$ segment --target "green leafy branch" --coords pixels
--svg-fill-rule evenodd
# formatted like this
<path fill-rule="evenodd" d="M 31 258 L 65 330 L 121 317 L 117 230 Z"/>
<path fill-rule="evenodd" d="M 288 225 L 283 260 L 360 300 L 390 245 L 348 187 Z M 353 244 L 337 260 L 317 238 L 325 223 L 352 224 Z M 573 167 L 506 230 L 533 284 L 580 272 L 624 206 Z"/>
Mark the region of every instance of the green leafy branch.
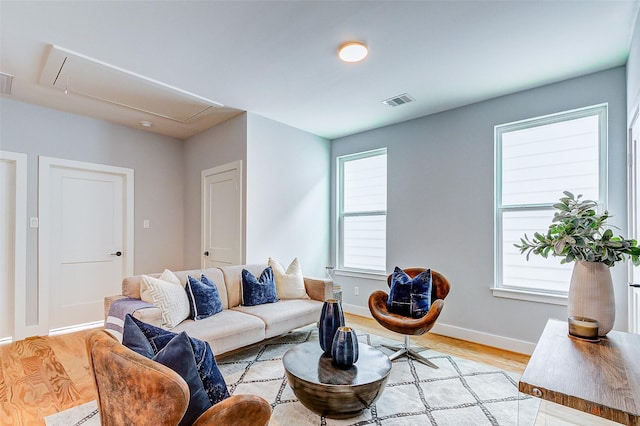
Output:
<path fill-rule="evenodd" d="M 606 210 L 603 214 L 597 214 L 597 202 L 590 200 L 582 200 L 582 195 L 575 196 L 570 192 L 564 191 L 559 203 L 552 205 L 557 210 L 546 234 L 536 232 L 531 239 L 526 235 L 520 239 L 520 244 L 514 244 L 521 254 L 526 254 L 527 260 L 531 254 L 539 255 L 546 258 L 550 255 L 563 258 L 560 263 L 569 263 L 575 261 L 601 262 L 611 267 L 617 262 L 630 259 L 635 266 L 640 265 L 640 249 L 637 245 L 637 241 L 632 239 L 626 239 L 621 236 L 614 236 L 613 231 L 606 227 L 606 221 L 610 216 Z"/>

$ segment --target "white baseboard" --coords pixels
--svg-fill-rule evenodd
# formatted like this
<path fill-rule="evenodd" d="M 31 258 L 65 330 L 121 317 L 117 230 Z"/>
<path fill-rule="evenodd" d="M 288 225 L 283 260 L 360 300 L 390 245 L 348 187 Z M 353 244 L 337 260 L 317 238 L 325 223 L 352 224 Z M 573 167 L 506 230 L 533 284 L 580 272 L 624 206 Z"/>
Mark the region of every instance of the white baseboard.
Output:
<path fill-rule="evenodd" d="M 104 325 L 104 320 L 87 323 L 75 325 L 67 327 L 63 327 L 55 329 L 50 330 L 49 335 L 52 336 L 70 333 L 80 331 L 96 328 L 103 327 Z"/>
<path fill-rule="evenodd" d="M 531 355 L 536 345 L 535 343 L 525 341 L 506 337 L 483 332 L 459 327 L 440 323 L 436 323 L 431 332 L 441 335 L 471 342 L 482 344 L 488 346 L 523 354 Z"/>
<path fill-rule="evenodd" d="M 510 351 L 529 355 L 532 354 L 535 347 L 535 343 L 520 340 L 455 326 L 440 323 L 436 323 L 435 327 L 430 331 L 436 334 L 481 344 L 488 346 Z M 366 308 L 356 305 L 346 304 L 342 304 L 344 312 L 370 318 L 372 318 L 370 311 Z"/>
<path fill-rule="evenodd" d="M 371 318 L 373 318 L 368 308 L 365 308 L 358 305 L 354 305 L 342 303 L 342 305 L 343 311 L 349 313 L 364 317 Z"/>

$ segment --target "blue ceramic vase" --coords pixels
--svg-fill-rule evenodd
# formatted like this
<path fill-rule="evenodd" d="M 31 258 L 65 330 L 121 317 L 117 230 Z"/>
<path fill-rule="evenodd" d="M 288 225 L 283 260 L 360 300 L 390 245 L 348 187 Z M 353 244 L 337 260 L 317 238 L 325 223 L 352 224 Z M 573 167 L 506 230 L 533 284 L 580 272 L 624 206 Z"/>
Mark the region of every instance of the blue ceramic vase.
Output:
<path fill-rule="evenodd" d="M 329 355 L 331 354 L 333 340 L 337 329 L 345 324 L 342 308 L 337 299 L 329 299 L 324 302 L 321 313 L 320 319 L 318 324 L 319 328 L 319 343 L 324 352 Z"/>
<path fill-rule="evenodd" d="M 359 353 L 358 346 L 358 342 L 355 330 L 350 327 L 343 327 L 338 328 L 334 337 L 331 353 L 334 362 L 338 368 L 345 369 L 350 368 L 358 359 Z"/>

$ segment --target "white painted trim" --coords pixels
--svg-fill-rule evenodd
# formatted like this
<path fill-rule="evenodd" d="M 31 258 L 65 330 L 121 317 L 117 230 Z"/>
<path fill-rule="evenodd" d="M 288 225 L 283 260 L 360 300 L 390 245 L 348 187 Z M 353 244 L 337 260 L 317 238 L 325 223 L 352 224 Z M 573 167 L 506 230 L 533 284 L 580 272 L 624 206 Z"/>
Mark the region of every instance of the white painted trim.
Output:
<path fill-rule="evenodd" d="M 431 332 L 441 335 L 449 337 L 481 344 L 488 346 L 523 354 L 531 355 L 535 349 L 536 343 L 506 337 L 483 332 L 440 323 L 436 323 Z"/>
<path fill-rule="evenodd" d="M 54 225 L 50 219 L 51 203 L 50 170 L 55 167 L 121 175 L 125 181 L 125 195 L 124 206 L 125 210 L 124 227 L 124 251 L 126 255 L 124 259 L 124 277 L 133 275 L 134 253 L 134 169 L 86 162 L 39 156 L 38 187 L 39 237 L 38 242 L 38 282 L 39 286 L 38 319 L 37 335 L 48 335 L 49 329 L 50 260 L 51 231 Z"/>
<path fill-rule="evenodd" d="M 640 322 L 640 288 L 631 286 L 628 286 L 628 291 L 629 319 L 628 330 L 631 333 L 640 334 L 640 328 L 637 326 Z"/>
<path fill-rule="evenodd" d="M 528 291 L 492 287 L 491 290 L 494 297 L 498 297 L 542 303 L 567 306 L 568 302 L 568 295 L 559 295 L 540 293 Z"/>
<path fill-rule="evenodd" d="M 640 130 L 640 97 L 631 110 L 628 128 L 628 138 L 627 145 L 628 149 L 627 166 L 627 190 L 628 230 L 631 238 L 638 240 L 640 220 L 636 212 L 639 201 L 638 196 L 640 189 L 636 183 L 640 172 L 635 166 L 640 155 L 638 143 L 634 143 L 634 139 L 640 142 L 640 132 L 635 136 L 634 131 Z M 628 331 L 634 333 L 640 333 L 638 326 L 638 318 L 640 311 L 639 301 L 636 295 L 637 288 L 629 286 L 627 304 L 628 308 Z M 627 280 L 629 284 L 637 284 L 640 280 L 640 267 L 636 267 L 629 260 L 627 270 Z"/>
<path fill-rule="evenodd" d="M 14 263 L 14 321 L 13 340 L 16 341 L 24 339 L 28 336 L 29 328 L 26 323 L 26 257 L 27 251 L 26 247 L 27 213 L 27 155 L 22 153 L 18 153 L 6 151 L 0 151 L 0 160 L 14 163 L 15 169 L 15 216 Z"/>
<path fill-rule="evenodd" d="M 356 271 L 341 269 L 335 269 L 333 273 L 337 276 L 343 276 L 373 280 L 382 281 L 386 281 L 389 274 L 383 273 L 377 273 L 360 271 Z"/>
<path fill-rule="evenodd" d="M 205 206 L 205 179 L 209 176 L 235 170 L 237 174 L 239 194 L 238 201 L 238 210 L 240 214 L 239 221 L 239 233 L 238 237 L 239 245 L 239 254 L 240 258 L 237 264 L 244 264 L 244 247 L 243 224 L 243 200 L 244 196 L 243 177 L 242 160 L 238 160 L 226 164 L 207 169 L 201 171 L 201 248 L 200 253 L 202 270 L 206 267 L 203 253 L 205 250 L 205 231 L 206 227 Z"/>
<path fill-rule="evenodd" d="M 528 355 L 532 354 L 536 344 L 534 343 L 506 337 L 483 332 L 440 323 L 436 323 L 431 332 L 441 335 L 467 341 L 514 352 Z M 342 306 L 344 312 L 370 318 L 372 318 L 371 314 L 368 309 L 357 305 L 345 304 L 343 302 Z"/>
<path fill-rule="evenodd" d="M 86 330 L 103 327 L 105 322 L 101 320 L 102 321 L 88 322 L 90 323 L 79 324 L 67 327 L 63 327 L 50 330 L 49 335 L 53 336 L 65 334 Z"/>
<path fill-rule="evenodd" d="M 342 307 L 344 312 L 357 315 L 360 316 L 369 318 L 373 318 L 368 308 L 362 307 L 363 306 L 342 303 Z"/>

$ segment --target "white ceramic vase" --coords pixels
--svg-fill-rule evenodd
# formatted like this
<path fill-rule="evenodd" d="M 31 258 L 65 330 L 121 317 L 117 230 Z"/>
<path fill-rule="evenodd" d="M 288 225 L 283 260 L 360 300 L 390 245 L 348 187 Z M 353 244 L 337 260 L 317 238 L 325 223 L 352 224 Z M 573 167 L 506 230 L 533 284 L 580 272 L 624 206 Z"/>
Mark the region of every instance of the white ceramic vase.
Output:
<path fill-rule="evenodd" d="M 575 263 L 570 283 L 568 299 L 568 316 L 583 317 L 597 320 L 599 324 L 598 331 L 599 336 L 605 336 L 613 327 L 615 320 L 615 301 L 612 281 L 609 267 L 605 263 L 580 261 Z"/>

